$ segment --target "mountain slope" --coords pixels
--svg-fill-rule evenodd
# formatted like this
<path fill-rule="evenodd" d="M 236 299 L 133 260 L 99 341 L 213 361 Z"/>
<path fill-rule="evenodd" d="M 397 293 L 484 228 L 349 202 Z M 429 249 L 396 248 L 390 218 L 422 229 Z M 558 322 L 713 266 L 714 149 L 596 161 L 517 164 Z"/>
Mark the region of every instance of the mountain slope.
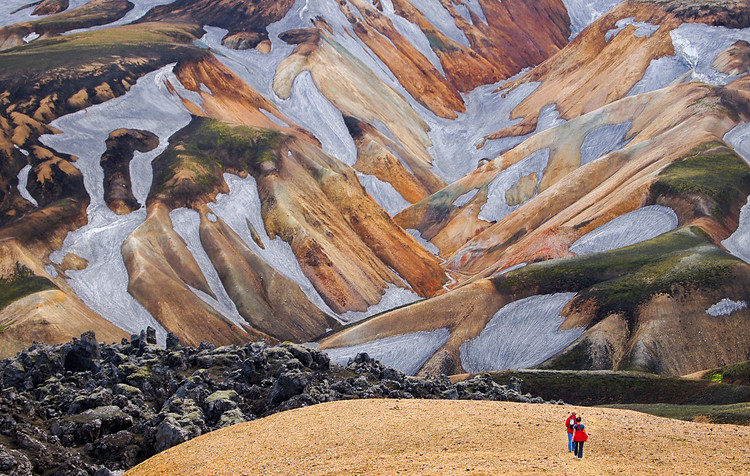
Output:
<path fill-rule="evenodd" d="M 17 316 L 36 302 L 65 310 L 70 326 L 58 324 L 43 339 L 66 340 L 90 326 L 109 339 L 151 326 L 162 343 L 170 330 L 187 343 L 237 343 L 258 338 L 318 343 L 341 362 L 364 350 L 408 372 L 457 372 L 522 367 L 637 369 L 676 375 L 747 359 L 748 250 L 746 201 L 750 191 L 750 113 L 748 4 L 744 1 L 574 1 L 413 0 L 285 2 L 218 0 L 79 0 L 42 4 L 39 11 L 14 1 L 0 7 L 0 224 L 2 277 L 13 284 L 16 269 L 24 269 L 21 284 L 8 286 L 8 302 L 0 311 L 8 353 L 35 334 Z"/>

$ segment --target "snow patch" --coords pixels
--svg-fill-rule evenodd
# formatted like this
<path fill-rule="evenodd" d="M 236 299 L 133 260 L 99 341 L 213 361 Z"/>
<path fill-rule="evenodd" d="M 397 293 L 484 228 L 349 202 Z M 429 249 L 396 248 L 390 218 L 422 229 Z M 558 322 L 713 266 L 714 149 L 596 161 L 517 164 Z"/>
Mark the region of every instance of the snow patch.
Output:
<path fill-rule="evenodd" d="M 324 349 L 333 362 L 344 366 L 359 353 L 366 352 L 371 357 L 376 359 L 386 366 L 399 370 L 408 375 L 415 375 L 432 355 L 445 344 L 450 336 L 448 329 L 443 328 L 431 331 L 425 331 L 384 338 L 353 346 L 333 349 Z"/>
<path fill-rule="evenodd" d="M 575 38 L 584 29 L 589 25 L 597 20 L 623 1 L 624 0 L 562 0 L 565 6 L 571 21 L 571 34 L 569 40 Z"/>
<path fill-rule="evenodd" d="M 741 301 L 734 301 L 728 298 L 725 298 L 710 307 L 706 310 L 706 313 L 712 316 L 716 317 L 725 315 L 729 315 L 733 313 L 742 309 L 747 308 L 747 302 L 743 300 Z"/>
<path fill-rule="evenodd" d="M 746 262 L 750 263 L 750 197 L 748 197 L 748 202 L 741 208 L 738 227 L 734 233 L 721 243 L 730 253 Z M 731 145 L 733 149 L 750 164 L 750 123 L 746 123 L 735 127 L 724 136 L 724 141 Z"/>
<path fill-rule="evenodd" d="M 649 37 L 659 29 L 659 25 L 654 25 L 648 22 L 636 22 L 634 17 L 630 17 L 628 18 L 621 19 L 616 22 L 616 28 L 609 30 L 605 35 L 605 39 L 608 43 L 612 38 L 616 36 L 624 29 L 628 26 L 632 25 L 636 27 L 634 34 L 637 37 Z"/>
<path fill-rule="evenodd" d="M 157 6 L 170 4 L 175 2 L 177 0 L 129 0 L 129 2 L 134 4 L 134 8 L 129 11 L 120 19 L 108 24 L 95 26 L 94 27 L 72 30 L 63 34 L 71 34 L 124 25 L 132 23 L 144 16 L 148 11 Z"/>
<path fill-rule="evenodd" d="M 541 182 L 542 177 L 550 156 L 550 148 L 546 148 L 535 151 L 525 158 L 502 171 L 489 185 L 487 202 L 481 208 L 478 218 L 489 222 L 499 221 L 521 205 L 512 206 L 508 205 L 505 196 L 507 191 L 517 183 L 520 179 L 533 173 L 537 173 L 537 185 Z"/>
<path fill-rule="evenodd" d="M 390 284 L 389 285 L 379 303 L 369 307 L 366 311 L 361 312 L 355 311 L 351 311 L 341 314 L 340 318 L 349 323 L 353 322 L 357 322 L 371 316 L 413 303 L 421 299 L 417 294 L 410 290 Z"/>
<path fill-rule="evenodd" d="M 58 273 L 56 268 L 51 264 L 46 264 L 44 267 L 45 270 L 49 275 L 52 279 L 54 279 L 58 277 Z"/>
<path fill-rule="evenodd" d="M 501 275 L 506 274 L 510 272 L 524 267 L 527 266 L 527 262 L 522 262 L 509 267 L 504 269 L 497 273 L 495 274 L 497 275 Z"/>
<path fill-rule="evenodd" d="M 405 229 L 411 235 L 428 251 L 437 257 L 439 254 L 439 248 L 431 242 L 423 238 L 421 232 L 416 229 Z"/>
<path fill-rule="evenodd" d="M 689 64 L 680 58 L 673 56 L 667 56 L 651 60 L 644 74 L 641 78 L 631 89 L 626 96 L 632 96 L 649 92 L 677 83 L 684 81 L 691 72 L 691 68 Z"/>
<path fill-rule="evenodd" d="M 474 189 L 470 191 L 463 194 L 456 199 L 453 203 L 453 205 L 460 208 L 467 204 L 478 194 L 479 190 L 478 189 Z"/>
<path fill-rule="evenodd" d="M 676 228 L 678 224 L 678 217 L 671 208 L 658 205 L 650 205 L 622 215 L 591 231 L 574 242 L 569 249 L 573 254 L 582 255 L 612 250 L 649 240 Z"/>
<path fill-rule="evenodd" d="M 725 85 L 735 77 L 716 71 L 712 65 L 718 54 L 727 49 L 738 40 L 750 41 L 750 28 L 744 29 L 730 29 L 723 27 L 717 27 L 695 23 L 684 23 L 670 32 L 676 55 L 692 69 L 692 79 L 715 85 Z"/>
<path fill-rule="evenodd" d="M 411 205 L 390 183 L 382 181 L 373 175 L 363 174 L 357 171 L 357 176 L 360 182 L 365 188 L 370 195 L 390 216 L 394 216 Z"/>
<path fill-rule="evenodd" d="M 587 133 L 581 147 L 581 165 L 584 165 L 612 151 L 621 149 L 626 146 L 629 141 L 625 141 L 625 137 L 632 124 L 632 121 L 627 121 L 622 123 L 607 125 L 593 129 Z"/>
<path fill-rule="evenodd" d="M 24 36 L 22 39 L 25 42 L 23 43 L 28 43 L 39 38 L 41 36 L 37 33 L 35 31 Z"/>
<path fill-rule="evenodd" d="M 22 168 L 18 175 L 18 184 L 17 188 L 22 197 L 34 205 L 34 207 L 38 207 L 38 203 L 28 191 L 27 187 L 28 181 L 28 175 L 32 168 L 30 164 L 28 164 Z"/>
<path fill-rule="evenodd" d="M 476 372 L 496 370 L 529 368 L 541 363 L 558 352 L 577 339 L 585 331 L 584 327 L 560 331 L 559 328 L 565 319 L 559 315 L 565 306 L 576 296 L 574 292 L 534 296 L 509 303 L 497 312 L 482 331 L 479 336 L 463 343 L 460 347 L 460 358 L 465 371 Z"/>

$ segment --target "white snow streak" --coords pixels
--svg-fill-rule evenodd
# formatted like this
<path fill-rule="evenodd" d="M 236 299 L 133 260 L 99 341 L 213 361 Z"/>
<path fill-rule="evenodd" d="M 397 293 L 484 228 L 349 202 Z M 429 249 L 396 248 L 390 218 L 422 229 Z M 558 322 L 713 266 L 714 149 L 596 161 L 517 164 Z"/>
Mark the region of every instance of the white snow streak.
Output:
<path fill-rule="evenodd" d="M 353 346 L 333 349 L 324 349 L 334 363 L 345 365 L 359 353 L 366 352 L 369 356 L 378 360 L 384 365 L 401 371 L 408 375 L 415 375 L 419 370 L 436 351 L 445 344 L 450 336 L 449 330 L 444 328 L 431 331 L 425 331 L 384 338 Z"/>
<path fill-rule="evenodd" d="M 583 255 L 617 249 L 652 239 L 677 227 L 678 219 L 675 213 L 671 208 L 658 205 L 650 205 L 617 217 L 583 236 L 574 242 L 570 247 L 570 251 L 578 255 Z"/>
<path fill-rule="evenodd" d="M 569 293 L 534 296 L 509 303 L 496 313 L 477 338 L 464 342 L 460 347 L 461 362 L 466 372 L 477 372 L 495 370 L 529 368 L 541 363 L 570 344 L 584 332 L 584 327 L 560 331 L 559 326 L 564 322 L 564 318 L 559 316 L 564 307 L 575 297 L 576 293 Z"/>

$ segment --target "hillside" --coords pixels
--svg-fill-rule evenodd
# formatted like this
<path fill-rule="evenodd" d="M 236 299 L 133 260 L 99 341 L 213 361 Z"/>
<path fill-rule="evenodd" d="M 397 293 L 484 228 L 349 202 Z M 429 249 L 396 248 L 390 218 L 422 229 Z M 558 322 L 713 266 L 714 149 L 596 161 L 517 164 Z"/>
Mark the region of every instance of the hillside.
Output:
<path fill-rule="evenodd" d="M 729 425 L 712 425 L 664 419 L 624 410 L 575 407 L 586 423 L 591 439 L 584 447 L 584 458 L 578 462 L 568 452 L 563 422 L 572 407 L 500 402 L 399 400 L 367 400 L 331 403 L 291 411 L 217 431 L 168 450 L 128 471 L 126 475 L 206 475 L 274 473 L 295 474 L 396 474 L 400 472 L 424 474 L 665 474 L 745 474 L 750 468 L 744 448 L 749 428 Z"/>
<path fill-rule="evenodd" d="M 61 344 L 90 330 L 113 342 L 151 327 L 162 345 L 170 331 L 186 344 L 238 345 L 255 340 L 316 344 L 342 365 L 362 350 L 408 374 L 453 374 L 521 368 L 632 371 L 678 376 L 750 359 L 750 253 L 747 204 L 750 193 L 750 4 L 745 0 L 606 0 L 507 0 L 249 1 L 227 0 L 49 0 L 34 5 L 12 0 L 0 7 L 0 356 L 10 356 L 36 341 Z"/>

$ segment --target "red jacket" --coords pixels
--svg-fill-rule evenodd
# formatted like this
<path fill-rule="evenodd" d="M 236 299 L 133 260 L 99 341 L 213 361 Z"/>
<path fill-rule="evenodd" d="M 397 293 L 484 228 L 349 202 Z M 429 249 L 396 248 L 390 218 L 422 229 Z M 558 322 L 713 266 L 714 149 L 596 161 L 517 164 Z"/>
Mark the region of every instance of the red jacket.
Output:
<path fill-rule="evenodd" d="M 576 416 L 571 415 L 566 419 L 565 424 L 568 433 L 574 433 L 572 426 L 576 423 L 575 420 Z"/>
<path fill-rule="evenodd" d="M 578 423 L 573 426 L 574 431 L 573 442 L 579 442 L 588 441 L 588 435 L 585 429 L 585 425 L 581 423 Z"/>

